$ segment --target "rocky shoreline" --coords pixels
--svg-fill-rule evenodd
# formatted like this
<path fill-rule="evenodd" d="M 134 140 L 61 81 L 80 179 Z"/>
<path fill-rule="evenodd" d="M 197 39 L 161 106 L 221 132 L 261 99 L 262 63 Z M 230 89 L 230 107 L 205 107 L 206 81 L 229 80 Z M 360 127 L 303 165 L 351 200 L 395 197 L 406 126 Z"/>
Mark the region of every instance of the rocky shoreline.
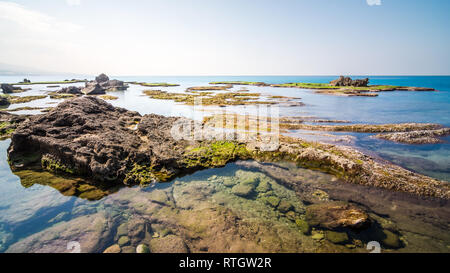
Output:
<path fill-rule="evenodd" d="M 353 80 L 350 78 L 341 76 L 340 78 L 329 83 L 296 83 L 274 84 L 270 84 L 262 82 L 229 81 L 216 82 L 212 82 L 209 84 L 218 85 L 218 84 L 225 85 L 246 85 L 262 87 L 290 88 L 307 89 L 315 90 L 316 93 L 349 97 L 354 96 L 377 97 L 379 92 L 398 91 L 437 91 L 433 88 L 419 87 L 383 85 L 369 85 L 369 78 Z"/>
<path fill-rule="evenodd" d="M 324 144 L 307 142 L 300 139 L 281 137 L 279 149 L 273 152 L 262 151 L 256 142 L 217 141 L 193 141 L 172 139 L 171 130 L 176 122 L 192 122 L 188 119 L 149 115 L 142 116 L 138 113 L 115 107 L 95 97 L 82 97 L 65 101 L 48 113 L 31 117 L 20 125 L 12 135 L 12 141 L 8 152 L 11 168 L 15 171 L 37 167 L 54 173 L 86 178 L 93 182 L 111 186 L 145 184 L 168 181 L 175 177 L 202 169 L 220 167 L 230 162 L 240 159 L 252 159 L 271 162 L 283 160 L 294 162 L 301 166 L 326 172 L 341 178 L 347 182 L 372 186 L 429 197 L 450 199 L 450 187 L 448 183 L 408 171 L 398 166 L 384 162 L 380 162 L 351 148 Z"/>

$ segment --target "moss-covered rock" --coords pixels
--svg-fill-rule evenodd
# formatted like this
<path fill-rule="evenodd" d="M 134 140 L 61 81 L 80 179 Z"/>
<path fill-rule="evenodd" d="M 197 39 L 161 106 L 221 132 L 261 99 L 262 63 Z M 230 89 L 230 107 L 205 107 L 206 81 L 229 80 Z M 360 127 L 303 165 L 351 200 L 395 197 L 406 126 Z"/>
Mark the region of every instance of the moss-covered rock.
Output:
<path fill-rule="evenodd" d="M 311 231 L 311 227 L 310 226 L 305 220 L 301 219 L 297 219 L 295 220 L 296 224 L 302 233 L 306 235 L 309 235 Z"/>
<path fill-rule="evenodd" d="M 121 236 L 123 237 L 120 237 L 118 241 L 118 245 L 122 247 L 123 246 L 125 246 L 129 244 L 130 242 L 130 238 L 126 236 Z"/>
<path fill-rule="evenodd" d="M 396 249 L 401 247 L 401 242 L 398 235 L 388 230 L 383 230 L 383 236 L 382 243 L 384 247 Z"/>
<path fill-rule="evenodd" d="M 286 213 L 294 209 L 293 205 L 289 202 L 285 200 L 281 200 L 278 206 L 278 210 L 283 213 Z"/>
<path fill-rule="evenodd" d="M 109 247 L 105 250 L 102 252 L 108 254 L 113 254 L 120 253 L 121 251 L 121 249 L 119 245 L 115 244 L 116 245 L 113 245 Z"/>
<path fill-rule="evenodd" d="M 253 193 L 253 189 L 255 189 L 250 185 L 241 183 L 237 185 L 232 188 L 232 193 L 241 197 L 248 197 Z"/>
<path fill-rule="evenodd" d="M 326 231 L 325 233 L 326 239 L 335 244 L 344 244 L 348 242 L 349 240 L 347 233 L 343 232 Z"/>
<path fill-rule="evenodd" d="M 141 245 L 138 245 L 136 249 L 136 253 L 143 254 L 151 253 L 150 252 L 150 250 L 148 246 L 144 244 L 139 244 Z"/>

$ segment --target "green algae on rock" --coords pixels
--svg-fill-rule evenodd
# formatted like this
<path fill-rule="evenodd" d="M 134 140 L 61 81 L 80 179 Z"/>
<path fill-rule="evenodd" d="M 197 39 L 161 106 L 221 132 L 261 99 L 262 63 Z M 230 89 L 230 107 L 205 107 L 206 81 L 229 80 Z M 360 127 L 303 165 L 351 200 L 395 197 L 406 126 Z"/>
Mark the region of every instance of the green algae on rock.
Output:
<path fill-rule="evenodd" d="M 171 118 L 155 115 L 142 116 L 137 113 L 114 107 L 102 100 L 92 97 L 83 97 L 63 102 L 47 114 L 32 117 L 18 128 L 12 136 L 12 142 L 8 152 L 11 164 L 30 154 L 37 153 L 42 157 L 51 158 L 63 167 L 54 170 L 70 170 L 65 173 L 89 177 L 108 186 L 147 183 L 153 181 L 167 181 L 177 176 L 202 169 L 221 167 L 230 162 L 242 159 L 253 159 L 269 162 L 284 160 L 294 162 L 300 166 L 322 171 L 338 176 L 348 182 L 407 192 L 428 197 L 450 198 L 450 187 L 447 183 L 408 171 L 396 165 L 378 161 L 351 148 L 305 141 L 298 139 L 281 136 L 278 149 L 270 151 L 261 150 L 258 142 L 175 140 L 172 136 L 172 130 L 176 122 L 182 121 L 190 123 L 190 120 L 182 118 Z M 136 130 L 129 129 L 137 124 Z M 22 168 L 29 167 L 23 164 Z"/>

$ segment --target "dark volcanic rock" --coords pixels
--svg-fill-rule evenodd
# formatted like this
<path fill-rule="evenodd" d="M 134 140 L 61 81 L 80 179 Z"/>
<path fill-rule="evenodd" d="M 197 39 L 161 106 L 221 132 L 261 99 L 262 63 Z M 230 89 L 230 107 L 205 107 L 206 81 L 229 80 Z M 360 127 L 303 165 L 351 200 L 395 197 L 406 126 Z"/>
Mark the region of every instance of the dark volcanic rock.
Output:
<path fill-rule="evenodd" d="M 9 94 L 14 92 L 14 87 L 12 85 L 8 84 L 1 84 L 1 88 L 4 94 Z"/>
<path fill-rule="evenodd" d="M 333 86 L 344 86 L 363 87 L 367 87 L 369 83 L 369 79 L 368 78 L 364 79 L 361 79 L 353 80 L 349 77 L 340 76 L 340 78 L 329 83 Z"/>

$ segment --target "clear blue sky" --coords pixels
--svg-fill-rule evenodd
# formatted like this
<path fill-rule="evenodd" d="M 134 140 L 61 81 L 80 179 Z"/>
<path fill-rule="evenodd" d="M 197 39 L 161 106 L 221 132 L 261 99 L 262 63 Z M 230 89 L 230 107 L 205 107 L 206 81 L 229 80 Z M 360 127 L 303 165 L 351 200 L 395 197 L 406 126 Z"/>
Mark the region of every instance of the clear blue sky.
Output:
<path fill-rule="evenodd" d="M 64 0 L 14 1 L 0 1 L 0 62 L 55 71 L 96 74 L 102 72 L 118 75 L 273 75 L 404 74 L 450 74 L 450 0 L 312 0 L 308 1 L 294 0 L 267 1 L 263 0 L 156 0 L 152 1 L 132 0 Z"/>

